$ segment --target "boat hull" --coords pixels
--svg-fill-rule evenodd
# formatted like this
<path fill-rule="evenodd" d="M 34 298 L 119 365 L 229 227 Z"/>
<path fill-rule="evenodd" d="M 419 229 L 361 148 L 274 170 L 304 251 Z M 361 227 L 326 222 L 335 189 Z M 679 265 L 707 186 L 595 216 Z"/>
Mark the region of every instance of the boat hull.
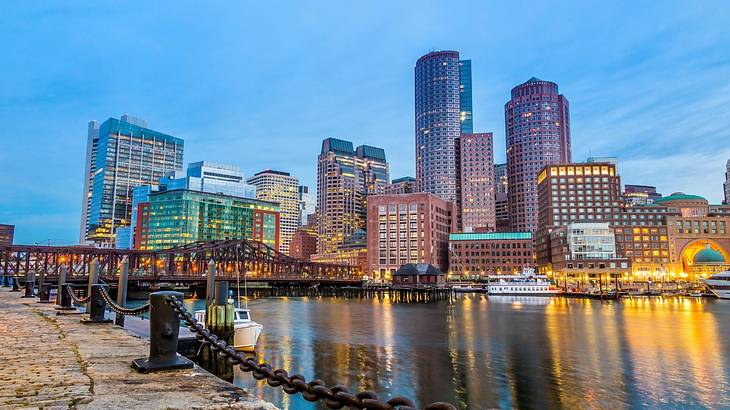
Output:
<path fill-rule="evenodd" d="M 263 328 L 263 326 L 255 322 L 251 322 L 240 325 L 234 325 L 234 349 L 239 350 L 250 351 L 254 350 L 255 346 Z"/>

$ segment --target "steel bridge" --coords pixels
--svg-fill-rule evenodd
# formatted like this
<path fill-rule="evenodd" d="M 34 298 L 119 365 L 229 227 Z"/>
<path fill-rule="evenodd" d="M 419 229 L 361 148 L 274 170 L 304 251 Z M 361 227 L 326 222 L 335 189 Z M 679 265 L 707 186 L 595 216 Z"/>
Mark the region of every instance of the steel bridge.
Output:
<path fill-rule="evenodd" d="M 200 282 L 205 280 L 210 260 L 214 261 L 216 268 L 216 280 L 236 280 L 240 271 L 240 278 L 258 282 L 280 282 L 310 284 L 335 284 L 349 285 L 361 282 L 363 273 L 355 266 L 314 263 L 289 257 L 260 242 L 245 240 L 224 240 L 222 241 L 198 242 L 175 248 L 154 251 L 99 248 L 87 246 L 40 246 L 16 245 L 0 247 L 0 276 L 12 276 L 23 282 L 30 271 L 50 282 L 57 278 L 62 267 L 66 267 L 68 282 L 83 282 L 87 280 L 91 262 L 96 259 L 99 264 L 99 277 L 106 282 L 113 282 L 118 277 L 123 259 L 127 258 L 129 265 L 129 282 L 168 282 L 181 283 Z"/>

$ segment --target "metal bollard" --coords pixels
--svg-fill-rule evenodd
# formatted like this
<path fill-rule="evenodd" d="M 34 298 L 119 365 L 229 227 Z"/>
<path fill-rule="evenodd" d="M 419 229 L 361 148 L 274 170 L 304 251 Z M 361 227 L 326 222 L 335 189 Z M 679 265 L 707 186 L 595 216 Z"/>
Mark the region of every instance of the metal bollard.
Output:
<path fill-rule="evenodd" d="M 71 298 L 69 292 L 73 290 L 73 284 L 64 284 L 60 286 L 59 295 L 60 300 L 59 303 L 59 307 L 56 307 L 56 310 L 63 311 L 73 311 L 78 312 L 76 308 L 73 307 Z M 62 314 L 61 312 L 57 312 L 58 315 Z"/>
<path fill-rule="evenodd" d="M 52 303 L 51 299 L 50 301 L 50 296 L 52 285 L 51 283 L 41 283 L 39 286 L 39 299 L 40 297 L 39 303 Z"/>
<path fill-rule="evenodd" d="M 129 262 L 127 257 L 125 256 L 121 263 L 120 272 L 118 280 L 117 295 L 117 299 L 116 301 L 117 305 L 124 307 L 126 306 L 128 278 L 129 268 Z M 116 312 L 115 324 L 118 326 L 124 327 L 124 315 Z"/>
<path fill-rule="evenodd" d="M 150 294 L 150 350 L 148 358 L 135 359 L 132 364 L 134 368 L 143 373 L 157 371 L 192 368 L 193 362 L 177 354 L 178 341 L 180 325 L 180 317 L 166 301 L 167 296 L 182 298 L 183 293 L 172 291 L 159 291 Z"/>
<path fill-rule="evenodd" d="M 111 323 L 112 319 L 106 319 L 104 315 L 106 307 L 106 303 L 101 294 L 101 289 L 106 287 L 108 285 L 100 284 L 94 284 L 91 288 L 91 296 L 88 304 L 90 307 L 88 312 L 91 316 L 86 319 L 82 319 L 81 322 L 86 324 L 107 323 Z"/>
<path fill-rule="evenodd" d="M 31 298 L 35 297 L 34 292 L 35 280 L 35 276 L 34 272 L 30 271 L 28 271 L 26 276 L 25 289 L 25 294 L 21 297 L 24 298 Z"/>
<path fill-rule="evenodd" d="M 11 292 L 19 292 L 20 290 L 18 283 L 18 281 L 16 277 L 11 277 L 12 281 L 12 288 Z"/>
<path fill-rule="evenodd" d="M 56 303 L 62 307 L 64 307 L 63 302 L 63 297 L 64 293 L 68 299 L 68 293 L 64 292 L 65 288 L 64 285 L 66 284 L 67 268 L 66 266 L 61 266 L 59 272 L 58 280 L 57 285 L 57 294 Z"/>

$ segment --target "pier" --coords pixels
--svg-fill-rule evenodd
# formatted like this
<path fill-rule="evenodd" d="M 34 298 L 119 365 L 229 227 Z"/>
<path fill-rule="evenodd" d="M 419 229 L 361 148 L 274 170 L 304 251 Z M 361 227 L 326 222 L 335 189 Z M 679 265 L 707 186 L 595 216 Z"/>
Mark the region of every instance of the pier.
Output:
<path fill-rule="evenodd" d="M 0 376 L 0 408 L 101 408 L 105 409 L 154 408 L 176 409 L 191 408 L 275 409 L 273 405 L 253 397 L 247 392 L 214 376 L 198 366 L 188 369 L 157 373 L 141 374 L 132 369 L 130 364 L 133 359 L 148 356 L 149 342 L 133 335 L 122 328 L 108 324 L 98 325 L 81 324 L 79 315 L 57 315 L 53 304 L 40 303 L 34 298 L 20 298 L 21 294 L 4 288 L 0 292 L 0 309 L 3 313 L 3 320 L 0 325 L 0 342 L 4 347 L 0 355 L 4 370 Z"/>

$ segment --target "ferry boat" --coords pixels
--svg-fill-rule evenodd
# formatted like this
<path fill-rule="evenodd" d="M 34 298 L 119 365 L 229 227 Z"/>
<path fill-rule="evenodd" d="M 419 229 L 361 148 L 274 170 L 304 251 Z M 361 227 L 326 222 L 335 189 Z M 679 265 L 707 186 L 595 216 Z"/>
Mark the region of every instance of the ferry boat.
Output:
<path fill-rule="evenodd" d="M 709 291 L 717 297 L 721 299 L 730 299 L 730 271 L 726 271 L 718 273 L 712 275 L 708 278 L 702 280 Z"/>
<path fill-rule="evenodd" d="M 488 295 L 534 296 L 548 296 L 557 295 L 562 292 L 556 287 L 543 275 L 534 275 L 534 269 L 525 268 L 521 274 L 517 275 L 501 275 L 494 278 L 498 281 L 488 283 L 487 288 Z"/>
<path fill-rule="evenodd" d="M 469 293 L 484 292 L 485 288 L 477 284 L 469 283 L 454 283 L 451 287 L 454 292 L 459 293 Z"/>
<path fill-rule="evenodd" d="M 234 308 L 234 338 L 233 347 L 237 350 L 252 351 L 263 329 L 263 325 L 251 320 L 249 309 Z M 195 319 L 200 323 L 204 325 L 206 323 L 205 318 L 206 314 L 206 310 L 195 311 Z"/>

